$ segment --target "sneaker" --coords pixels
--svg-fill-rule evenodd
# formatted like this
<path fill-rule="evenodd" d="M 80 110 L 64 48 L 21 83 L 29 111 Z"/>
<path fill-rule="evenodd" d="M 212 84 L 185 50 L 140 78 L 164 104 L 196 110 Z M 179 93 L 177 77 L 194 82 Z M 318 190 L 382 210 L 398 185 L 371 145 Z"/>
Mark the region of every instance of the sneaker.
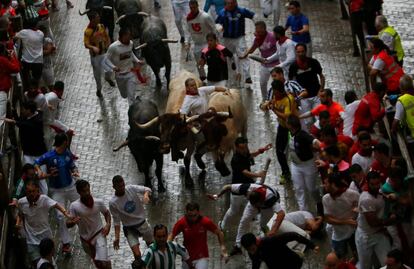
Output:
<path fill-rule="evenodd" d="M 241 255 L 242 253 L 242 251 L 240 247 L 236 246 L 235 245 L 230 253 L 230 256 Z"/>
<path fill-rule="evenodd" d="M 180 42 L 182 45 L 185 41 L 185 38 L 183 37 L 180 38 Z"/>
<path fill-rule="evenodd" d="M 291 178 L 290 174 L 282 174 L 280 177 L 279 184 L 283 185 L 287 182 L 286 181 L 290 180 L 290 176 Z"/>
<path fill-rule="evenodd" d="M 247 84 L 252 84 L 252 81 L 250 77 L 246 79 L 245 82 Z"/>
<path fill-rule="evenodd" d="M 113 80 L 109 79 L 105 79 L 111 87 L 115 87 L 115 82 Z"/>
<path fill-rule="evenodd" d="M 100 90 L 99 89 L 96 93 L 96 96 L 99 98 L 103 98 L 103 96 Z"/>
<path fill-rule="evenodd" d="M 63 254 L 67 254 L 71 253 L 71 247 L 70 243 L 66 243 L 68 244 L 63 244 L 62 247 L 62 252 Z"/>
<path fill-rule="evenodd" d="M 161 6 L 159 2 L 154 2 L 154 8 L 159 9 L 161 8 Z"/>

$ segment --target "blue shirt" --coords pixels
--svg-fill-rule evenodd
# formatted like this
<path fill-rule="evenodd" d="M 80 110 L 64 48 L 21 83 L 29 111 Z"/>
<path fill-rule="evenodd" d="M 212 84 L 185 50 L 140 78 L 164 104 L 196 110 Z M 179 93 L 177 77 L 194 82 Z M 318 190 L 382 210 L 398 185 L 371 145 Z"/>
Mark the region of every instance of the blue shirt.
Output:
<path fill-rule="evenodd" d="M 205 1 L 204 10 L 206 12 L 208 12 L 212 4 L 213 6 L 214 4 L 216 13 L 218 13 L 224 8 L 225 4 L 224 0 L 207 0 Z"/>
<path fill-rule="evenodd" d="M 232 11 L 229 11 L 223 8 L 219 13 L 215 22 L 222 25 L 224 30 L 223 35 L 224 38 L 238 38 L 245 35 L 245 18 L 253 19 L 255 13 L 245 8 L 237 7 Z"/>
<path fill-rule="evenodd" d="M 309 20 L 306 16 L 301 13 L 295 16 L 291 15 L 290 15 L 287 20 L 285 28 L 287 28 L 286 29 L 290 27 L 292 32 L 296 32 L 300 30 L 302 30 L 304 25 L 309 25 Z M 304 43 L 306 44 L 311 42 L 311 38 L 309 32 L 298 35 L 292 35 L 292 40 L 297 43 Z"/>
<path fill-rule="evenodd" d="M 48 151 L 39 158 L 34 161 L 35 165 L 46 165 L 49 172 L 51 168 L 58 168 L 58 176 L 49 176 L 49 184 L 51 188 L 60 189 L 71 185 L 73 181 L 71 173 L 73 172 L 71 171 L 77 168 L 73 160 L 72 154 L 67 148 L 62 154 L 58 154 L 55 150 Z"/>

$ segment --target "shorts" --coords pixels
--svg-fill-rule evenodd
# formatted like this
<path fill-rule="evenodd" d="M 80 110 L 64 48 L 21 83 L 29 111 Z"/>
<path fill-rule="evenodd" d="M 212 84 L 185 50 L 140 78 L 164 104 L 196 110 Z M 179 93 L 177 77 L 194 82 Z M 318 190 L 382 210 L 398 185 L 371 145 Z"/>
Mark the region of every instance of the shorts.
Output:
<path fill-rule="evenodd" d="M 89 242 L 81 238 L 81 243 L 84 250 L 93 260 L 102 261 L 110 261 L 108 253 L 107 243 L 107 239 L 100 232 L 90 241 Z"/>
<path fill-rule="evenodd" d="M 130 247 L 132 247 L 136 245 L 139 245 L 139 237 L 142 237 L 147 244 L 153 241 L 153 234 L 149 225 L 147 221 L 146 220 L 141 224 L 130 226 L 123 226 L 123 231 L 126 238 Z"/>
<path fill-rule="evenodd" d="M 40 253 L 39 245 L 31 244 L 27 244 L 27 247 L 28 255 L 31 261 L 35 261 L 41 258 Z"/>

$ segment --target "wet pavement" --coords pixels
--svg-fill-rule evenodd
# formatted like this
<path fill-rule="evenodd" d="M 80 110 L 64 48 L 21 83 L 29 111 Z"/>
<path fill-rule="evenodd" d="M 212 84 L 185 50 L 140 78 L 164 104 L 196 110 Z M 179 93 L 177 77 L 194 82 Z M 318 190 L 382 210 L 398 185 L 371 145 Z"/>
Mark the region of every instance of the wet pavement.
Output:
<path fill-rule="evenodd" d="M 100 102 L 95 94 L 95 84 L 92 74 L 88 51 L 83 47 L 83 31 L 87 24 L 87 18 L 79 16 L 77 10 L 85 7 L 85 1 L 76 0 L 74 9 L 67 11 L 62 2 L 60 11 L 52 13 L 52 26 L 58 49 L 55 58 L 56 78 L 66 83 L 65 101 L 61 107 L 61 119 L 76 132 L 71 149 L 80 157 L 77 162 L 82 178 L 91 181 L 93 195 L 108 201 L 113 194 L 110 181 L 114 175 L 121 174 L 129 184 L 143 184 L 143 176 L 138 171 L 135 161 L 126 147 L 115 153 L 111 150 L 126 138 L 128 129 L 127 118 L 127 101 L 121 98 L 117 89 L 105 84 L 103 91 L 104 98 Z M 358 91 L 360 96 L 365 90 L 360 58 L 353 58 L 349 22 L 340 20 L 339 4 L 335 1 L 317 0 L 302 1 L 304 15 L 309 16 L 313 43 L 313 56 L 321 62 L 326 79 L 326 86 L 333 89 L 336 99 L 343 103 L 344 91 L 353 89 Z M 199 201 L 203 213 L 217 222 L 222 218 L 228 206 L 229 198 L 216 202 L 207 201 L 205 193 L 218 191 L 224 184 L 230 182 L 230 178 L 222 178 L 214 168 L 211 157 L 206 156 L 208 168 L 204 185 L 196 180 L 200 171 L 193 162 L 191 172 L 196 184 L 193 190 L 184 189 L 180 168 L 184 165 L 181 160 L 177 165 L 167 154 L 164 158 L 163 178 L 166 184 L 167 192 L 161 195 L 154 193 L 154 202 L 146 207 L 149 221 L 152 226 L 161 222 L 170 228 L 183 213 L 185 204 L 190 201 Z M 260 97 L 258 63 L 252 62 L 251 68 L 253 83 L 249 89 L 241 88 L 243 101 L 248 111 L 248 135 L 251 150 L 269 143 L 274 143 L 275 137 L 276 123 L 274 115 L 266 115 L 258 109 Z M 402 36 L 405 47 L 414 48 L 413 37 L 408 36 L 412 20 L 412 1 L 395 0 L 384 3 L 385 14 L 391 14 L 390 25 L 396 25 Z M 269 156 L 273 161 L 268 172 L 267 183 L 277 187 L 282 197 L 282 206 L 289 212 L 297 209 L 292 190 L 289 184 L 285 187 L 278 184 L 279 169 L 277 165 L 275 151 L 258 156 L 253 170 L 261 169 Z M 73 229 L 74 247 L 72 255 L 67 257 L 58 256 L 58 268 L 93 268 L 81 247 L 75 229 Z M 248 268 L 248 258 L 241 256 L 233 258 L 226 266 L 221 262 L 217 239 L 213 236 L 209 236 L 210 258 L 210 268 Z M 113 268 L 129 268 L 133 257 L 125 239 L 121 235 L 121 248 L 117 252 L 112 249 L 113 229 L 108 238 Z M 183 68 L 195 72 L 195 65 L 191 62 L 185 62 L 186 53 L 179 43 L 170 45 L 173 60 L 172 76 Z M 142 96 L 158 102 L 160 113 L 164 110 L 167 94 L 165 86 L 160 90 L 155 89 L 155 79 L 151 73 L 152 78 L 148 86 L 141 85 Z M 152 13 L 163 18 L 167 25 L 169 38 L 179 38 L 178 32 L 174 23 L 170 1 L 161 0 L 162 10 Z M 303 268 L 322 268 L 322 260 L 330 248 L 326 239 L 318 242 L 323 250 L 320 255 L 308 254 Z M 252 9 L 262 18 L 258 1 L 244 1 L 239 1 L 239 5 Z M 252 22 L 247 22 L 248 44 L 252 43 L 254 26 Z M 231 249 L 233 241 L 233 232 L 226 235 L 227 247 Z M 281 23 L 285 21 L 287 11 L 282 11 Z M 410 58 L 405 61 L 412 67 L 414 59 Z M 406 49 L 407 54 L 412 55 L 412 50 Z M 145 5 L 152 7 L 152 0 Z M 265 19 L 270 24 L 271 19 Z"/>

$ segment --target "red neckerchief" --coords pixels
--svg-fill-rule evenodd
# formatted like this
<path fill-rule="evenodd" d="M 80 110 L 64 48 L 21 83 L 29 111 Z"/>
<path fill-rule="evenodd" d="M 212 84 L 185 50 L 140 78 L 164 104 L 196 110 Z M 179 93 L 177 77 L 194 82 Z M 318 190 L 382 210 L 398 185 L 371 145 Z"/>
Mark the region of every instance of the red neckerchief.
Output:
<path fill-rule="evenodd" d="M 265 40 L 267 36 L 267 32 L 263 37 L 259 36 L 255 33 L 256 34 L 254 34 L 257 41 L 257 45 L 260 47 L 263 43 Z"/>
<path fill-rule="evenodd" d="M 27 94 L 28 97 L 32 99 L 36 97 L 37 95 L 42 93 L 43 92 L 39 89 L 37 89 L 33 91 L 28 91 Z"/>
<path fill-rule="evenodd" d="M 281 45 L 289 38 L 285 36 L 281 36 L 283 37 L 280 37 L 278 41 L 280 45 Z"/>
<path fill-rule="evenodd" d="M 303 70 L 307 69 L 308 65 L 308 59 L 306 56 L 305 60 L 299 59 L 301 58 L 296 58 L 296 62 L 299 68 Z"/>
<path fill-rule="evenodd" d="M 195 96 L 200 95 L 197 93 L 191 93 L 188 91 L 186 91 L 186 95 Z"/>
<path fill-rule="evenodd" d="M 198 10 L 196 13 L 194 13 L 190 12 L 187 16 L 187 21 L 190 21 L 194 19 L 198 16 L 199 12 Z"/>
<path fill-rule="evenodd" d="M 237 8 L 237 4 L 236 6 L 233 10 L 229 10 L 227 6 L 224 7 L 225 10 L 231 12 L 236 10 Z"/>
<path fill-rule="evenodd" d="M 259 193 L 260 197 L 261 202 L 262 201 L 265 201 L 266 199 L 266 190 L 268 190 L 264 187 L 259 187 L 258 189 L 254 190 L 255 192 Z"/>

